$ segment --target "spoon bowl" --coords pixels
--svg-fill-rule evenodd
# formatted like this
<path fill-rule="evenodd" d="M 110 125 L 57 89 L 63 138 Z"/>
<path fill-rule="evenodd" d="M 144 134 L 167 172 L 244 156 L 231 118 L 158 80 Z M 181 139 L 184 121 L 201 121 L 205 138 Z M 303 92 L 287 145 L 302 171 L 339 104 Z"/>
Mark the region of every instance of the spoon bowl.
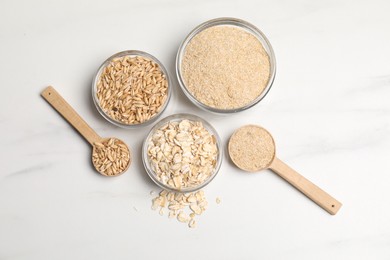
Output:
<path fill-rule="evenodd" d="M 112 177 L 118 176 L 124 173 L 129 168 L 131 160 L 131 154 L 129 149 L 127 145 L 121 140 L 117 138 L 112 137 L 110 138 L 102 138 L 99 143 L 94 143 L 92 151 L 92 162 L 96 170 L 101 174 L 105 176 Z M 105 160 L 99 160 L 99 154 L 106 154 L 108 157 L 102 157 L 108 159 L 107 163 L 104 164 Z M 114 145 L 114 149 L 104 145 L 105 144 L 110 144 L 110 140 Z M 118 159 L 117 156 L 122 156 Z M 115 153 L 115 159 L 113 157 Z M 115 169 L 114 165 L 115 163 Z"/>

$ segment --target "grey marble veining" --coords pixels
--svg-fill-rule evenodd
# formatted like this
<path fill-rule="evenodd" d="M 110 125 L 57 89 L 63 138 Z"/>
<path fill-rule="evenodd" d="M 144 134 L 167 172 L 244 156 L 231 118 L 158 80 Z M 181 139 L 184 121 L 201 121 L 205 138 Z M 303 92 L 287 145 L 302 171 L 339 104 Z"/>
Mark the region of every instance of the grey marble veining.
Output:
<path fill-rule="evenodd" d="M 169 259 L 174 258 L 205 259 L 390 259 L 390 47 L 390 2 L 385 0 L 359 1 L 264 0 L 190 1 L 123 1 L 34 1 L 0 1 L 0 63 L 2 98 L 0 105 L 0 230 L 0 259 Z M 91 99 L 91 83 L 93 75 L 101 63 L 110 55 L 126 49 L 139 49 L 153 54 L 164 64 L 173 78 L 174 93 L 164 116 L 180 112 L 189 112 L 202 116 L 216 128 L 225 144 L 235 129 L 244 124 L 260 124 L 271 132 L 276 142 L 277 156 L 342 202 L 343 206 L 336 216 L 331 216 L 268 170 L 252 174 L 244 173 L 233 166 L 226 154 L 219 174 L 205 190 L 210 207 L 198 220 L 198 227 L 192 230 L 151 210 L 151 190 L 159 190 L 146 174 L 140 156 L 142 143 L 151 126 L 142 129 L 128 130 L 112 126 L 99 115 Z M 175 55 L 180 43 L 191 29 L 206 20 L 223 16 L 238 17 L 253 23 L 267 35 L 275 51 L 277 63 L 276 79 L 268 95 L 255 107 L 238 115 L 218 116 L 197 109 L 181 92 L 174 74 Z M 134 160 L 128 172 L 117 178 L 105 178 L 94 171 L 91 164 L 91 147 L 38 94 L 48 85 L 52 85 L 102 137 L 115 136 L 125 141 L 132 149 Z M 216 197 L 221 197 L 222 204 L 215 204 Z"/>

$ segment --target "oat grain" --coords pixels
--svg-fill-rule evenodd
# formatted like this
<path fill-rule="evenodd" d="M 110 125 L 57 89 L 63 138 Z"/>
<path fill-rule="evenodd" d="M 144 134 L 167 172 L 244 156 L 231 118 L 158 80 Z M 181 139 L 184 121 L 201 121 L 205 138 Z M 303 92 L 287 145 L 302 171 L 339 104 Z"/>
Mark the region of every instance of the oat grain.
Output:
<path fill-rule="evenodd" d="M 96 91 L 96 96 L 100 106 L 106 115 L 114 120 L 124 124 L 131 125 L 140 124 L 156 116 L 160 111 L 167 100 L 168 94 L 168 81 L 165 75 L 157 63 L 147 58 L 139 56 L 124 56 L 112 60 L 107 66 L 103 68 L 98 81 Z"/>

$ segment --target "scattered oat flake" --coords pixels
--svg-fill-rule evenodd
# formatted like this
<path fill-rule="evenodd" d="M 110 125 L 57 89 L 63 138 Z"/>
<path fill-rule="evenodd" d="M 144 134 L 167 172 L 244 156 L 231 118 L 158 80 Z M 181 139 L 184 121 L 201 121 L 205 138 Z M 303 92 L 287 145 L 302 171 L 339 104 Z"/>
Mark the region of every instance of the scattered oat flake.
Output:
<path fill-rule="evenodd" d="M 189 227 L 191 228 L 195 228 L 196 226 L 196 221 L 193 219 L 191 219 L 188 224 Z"/>
<path fill-rule="evenodd" d="M 189 220 L 190 219 L 188 215 L 185 213 L 181 211 L 178 215 L 177 218 L 180 222 L 187 223 Z"/>
<path fill-rule="evenodd" d="M 190 208 L 195 214 L 200 215 L 202 213 L 202 209 L 196 204 L 192 204 L 191 206 L 190 204 Z"/>
<path fill-rule="evenodd" d="M 152 209 L 155 210 L 159 209 L 159 214 L 164 215 L 165 208 L 168 212 L 168 218 L 172 219 L 175 218 L 180 222 L 184 223 L 188 223 L 188 227 L 193 228 L 196 226 L 196 222 L 195 218 L 203 213 L 206 209 L 208 204 L 203 191 L 201 191 L 190 193 L 181 193 L 173 192 L 162 190 L 156 197 L 152 199 Z"/>
<path fill-rule="evenodd" d="M 221 203 L 221 200 L 218 196 L 216 199 L 216 203 L 219 204 Z"/>
<path fill-rule="evenodd" d="M 175 211 L 171 211 L 173 210 L 169 211 L 168 216 L 170 218 L 175 218 L 176 216 Z"/>

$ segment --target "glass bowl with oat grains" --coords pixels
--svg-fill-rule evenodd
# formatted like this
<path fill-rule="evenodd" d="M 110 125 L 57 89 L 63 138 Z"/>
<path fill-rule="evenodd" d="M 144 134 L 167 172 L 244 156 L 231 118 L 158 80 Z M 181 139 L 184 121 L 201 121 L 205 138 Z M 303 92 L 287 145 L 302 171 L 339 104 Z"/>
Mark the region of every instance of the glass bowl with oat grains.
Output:
<path fill-rule="evenodd" d="M 205 110 L 221 114 L 226 114 L 238 112 L 248 109 L 260 102 L 266 96 L 272 85 L 275 77 L 276 65 L 274 53 L 270 43 L 264 34 L 253 25 L 243 20 L 232 18 L 218 18 L 206 22 L 196 27 L 185 39 L 180 46 L 176 58 L 176 72 L 180 86 L 187 97 L 196 105 Z"/>
<path fill-rule="evenodd" d="M 223 148 L 219 137 L 215 129 L 205 120 L 197 116 L 189 114 L 174 114 L 159 121 L 151 130 L 143 143 L 142 152 L 142 158 L 144 166 L 148 175 L 157 185 L 166 190 L 184 193 L 197 191 L 204 187 L 212 181 L 219 171 L 222 162 L 223 154 Z"/>
<path fill-rule="evenodd" d="M 99 68 L 93 80 L 92 87 L 92 92 L 93 100 L 97 109 L 102 116 L 112 124 L 125 128 L 133 128 L 147 125 L 155 121 L 164 111 L 169 101 L 171 94 L 171 84 L 169 76 L 166 69 L 158 59 L 151 55 L 142 51 L 130 50 L 117 53 L 107 59 Z"/>

